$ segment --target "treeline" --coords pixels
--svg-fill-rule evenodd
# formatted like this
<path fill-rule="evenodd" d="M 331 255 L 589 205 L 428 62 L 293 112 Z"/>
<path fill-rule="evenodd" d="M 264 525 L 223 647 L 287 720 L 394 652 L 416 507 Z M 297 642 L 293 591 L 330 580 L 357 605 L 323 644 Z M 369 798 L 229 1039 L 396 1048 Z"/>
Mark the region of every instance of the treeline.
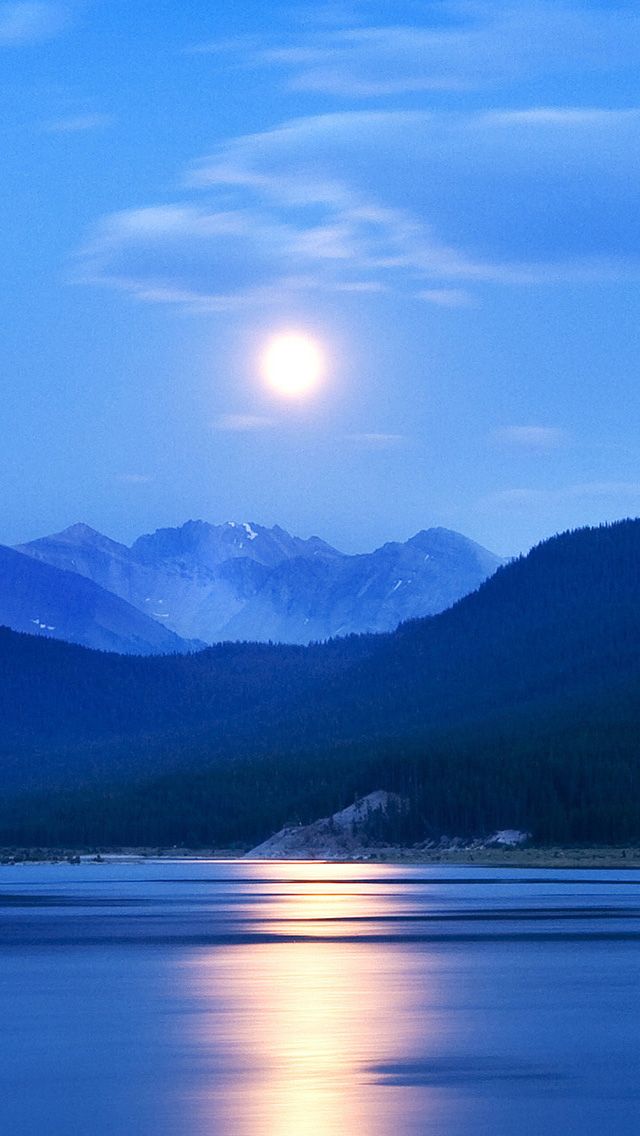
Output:
<path fill-rule="evenodd" d="M 0 846 L 171 846 L 225 848 L 252 846 L 286 824 L 306 823 L 333 812 L 378 787 L 398 792 L 409 801 L 409 810 L 392 814 L 376 835 L 391 842 L 412 843 L 443 835 L 484 836 L 500 828 L 514 827 L 530 831 L 536 843 L 628 843 L 640 842 L 640 766 L 637 749 L 637 712 L 640 684 L 636 681 L 623 690 L 605 691 L 590 706 L 574 700 L 523 713 L 504 714 L 482 726 L 469 726 L 423 739 L 380 739 L 372 743 L 260 756 L 232 757 L 206 765 L 206 751 L 193 751 L 189 768 L 131 783 L 113 783 L 90 789 L 24 796 L 0 804 Z"/>
<path fill-rule="evenodd" d="M 5 791 L 0 799 L 0 844 L 145 844 L 225 845 L 255 843 L 285 823 L 314 820 L 379 787 L 397 791 L 411 799 L 410 813 L 393 819 L 403 840 L 420 840 L 432 834 L 481 835 L 500 827 L 523 827 L 543 841 L 640 841 L 637 740 L 640 724 L 640 520 L 557 536 L 499 571 L 476 592 L 439 616 L 406 624 L 392 635 L 353 637 L 307 648 L 252 644 L 224 644 L 190 657 L 130 659 L 0 631 L 0 764 Z"/>

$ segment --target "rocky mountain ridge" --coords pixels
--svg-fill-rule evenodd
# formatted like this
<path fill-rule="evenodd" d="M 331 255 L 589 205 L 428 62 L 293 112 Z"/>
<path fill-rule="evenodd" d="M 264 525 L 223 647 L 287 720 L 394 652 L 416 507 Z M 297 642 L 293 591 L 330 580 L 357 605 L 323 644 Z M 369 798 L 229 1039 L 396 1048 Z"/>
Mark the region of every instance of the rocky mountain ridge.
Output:
<path fill-rule="evenodd" d="M 303 644 L 352 633 L 391 631 L 403 620 L 438 613 L 480 585 L 502 562 L 497 556 L 460 534 L 439 527 L 421 531 L 405 543 L 391 542 L 370 553 L 347 556 L 316 536 L 301 540 L 278 526 L 267 528 L 253 522 L 229 522 L 219 526 L 202 521 L 188 521 L 183 525 L 140 536 L 130 548 L 82 524 L 16 547 L 18 552 L 59 569 L 79 574 L 121 599 L 184 640 L 211 643 L 227 640 L 271 641 Z"/>
<path fill-rule="evenodd" d="M 285 826 L 298 828 L 335 815 L 375 787 L 409 801 L 408 813 L 387 813 L 382 834 L 374 816 L 367 819 L 368 837 L 422 849 L 426 857 L 444 847 L 454 856 L 479 839 L 500 843 L 530 831 L 534 844 L 638 844 L 640 829 L 640 800 L 637 793 L 640 690 L 640 519 L 555 536 L 502 568 L 475 591 L 438 616 L 409 621 L 390 634 L 338 638 L 314 646 L 226 643 L 187 656 L 144 659 L 104 653 L 0 627 L 0 762 L 3 790 L 0 806 L 0 844 L 6 846 L 116 846 L 255 847 Z"/>
<path fill-rule="evenodd" d="M 85 576 L 30 557 L 10 548 L 0 546 L 0 624 L 33 635 L 40 635 L 106 651 L 140 655 L 181 653 L 193 649 L 198 644 L 188 644 L 165 626 Z"/>

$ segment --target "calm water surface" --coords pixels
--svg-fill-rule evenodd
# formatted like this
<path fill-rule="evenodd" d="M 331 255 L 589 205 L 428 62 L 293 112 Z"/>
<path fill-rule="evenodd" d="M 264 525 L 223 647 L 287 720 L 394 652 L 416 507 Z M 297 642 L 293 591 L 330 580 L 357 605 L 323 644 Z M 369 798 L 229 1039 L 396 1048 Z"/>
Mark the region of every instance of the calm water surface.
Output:
<path fill-rule="evenodd" d="M 493 1136 L 636 1136 L 640 1129 L 640 872 L 496 870 L 478 868 L 181 861 L 136 864 L 30 865 L 0 868 L 0 1131 L 15 1136 Z"/>

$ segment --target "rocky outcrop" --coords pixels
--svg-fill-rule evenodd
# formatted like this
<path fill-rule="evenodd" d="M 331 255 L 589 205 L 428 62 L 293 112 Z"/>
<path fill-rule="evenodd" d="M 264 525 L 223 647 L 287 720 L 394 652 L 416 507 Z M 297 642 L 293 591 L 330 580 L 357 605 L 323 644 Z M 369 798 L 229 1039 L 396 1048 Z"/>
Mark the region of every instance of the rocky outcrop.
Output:
<path fill-rule="evenodd" d="M 396 854 L 401 850 L 396 846 L 390 847 L 385 837 L 385 831 L 392 816 L 396 817 L 407 809 L 408 802 L 399 795 L 378 789 L 340 811 L 307 825 L 288 825 L 245 854 L 245 859 L 292 859 L 347 860 L 377 858 Z M 446 853 L 464 851 L 474 852 L 494 848 L 512 849 L 523 846 L 530 840 L 530 833 L 515 829 L 504 829 L 484 837 L 468 838 L 444 835 L 413 845 L 414 852 Z"/>
<path fill-rule="evenodd" d="M 406 807 L 406 803 L 399 795 L 381 790 L 377 790 L 358 800 L 341 811 L 310 824 L 285 827 L 246 854 L 245 859 L 351 859 L 362 854 L 379 843 L 372 834 L 384 828 L 384 822 L 389 813 L 401 811 Z"/>

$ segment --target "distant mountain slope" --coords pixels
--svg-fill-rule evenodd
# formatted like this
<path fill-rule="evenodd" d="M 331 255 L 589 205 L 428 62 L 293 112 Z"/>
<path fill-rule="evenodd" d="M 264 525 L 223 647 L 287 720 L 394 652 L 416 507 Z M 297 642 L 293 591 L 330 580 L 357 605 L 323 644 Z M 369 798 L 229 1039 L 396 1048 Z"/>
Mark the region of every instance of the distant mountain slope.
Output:
<path fill-rule="evenodd" d="M 190 649 L 186 643 L 155 621 L 144 615 L 115 595 L 80 575 L 51 566 L 0 545 L 0 623 L 15 630 L 62 640 L 101 650 L 137 654 L 174 653 Z"/>
<path fill-rule="evenodd" d="M 339 639 L 315 647 L 226 644 L 190 656 L 148 659 L 103 655 L 68 645 L 0 631 L 0 765 L 6 805 L 0 797 L 0 838 L 6 840 L 150 843 L 247 841 L 255 844 L 283 826 L 331 814 L 376 787 L 400 794 L 412 803 L 396 835 L 399 840 L 439 831 L 465 835 L 511 827 L 533 832 L 538 839 L 640 840 L 640 588 L 640 520 L 554 537 L 498 572 L 478 590 L 438 616 L 406 623 L 395 633 Z M 7 794 L 47 787 L 48 793 L 16 808 Z"/>
<path fill-rule="evenodd" d="M 263 565 L 246 557 L 224 561 L 218 571 L 213 561 L 209 566 L 196 555 L 185 561 L 179 542 L 161 538 L 160 547 L 168 556 L 154 560 L 153 545 L 142 544 L 137 555 L 132 549 L 113 541 L 85 525 L 76 524 L 60 533 L 17 547 L 19 551 L 38 560 L 84 576 L 112 592 L 147 616 L 181 637 L 209 642 L 217 636 L 211 630 L 221 627 L 263 581 L 268 571 Z"/>
<path fill-rule="evenodd" d="M 18 550 L 34 558 L 90 578 L 183 637 L 213 643 L 227 639 L 303 643 L 356 632 L 391 630 L 403 620 L 439 612 L 479 585 L 501 562 L 499 558 L 461 535 L 441 528 L 423 531 L 405 543 L 388 544 L 370 554 L 346 556 L 315 536 L 305 541 L 276 526 L 270 529 L 255 524 L 230 522 L 218 526 L 192 520 L 179 528 L 161 530 L 136 540 L 131 548 L 110 540 L 82 523 L 60 533 L 21 545 Z"/>
<path fill-rule="evenodd" d="M 305 643 L 338 635 L 392 630 L 405 620 L 439 613 L 479 586 L 502 562 L 498 557 L 462 535 L 442 528 L 435 528 L 418 533 L 406 543 L 388 543 L 371 553 L 309 563 L 300 559 L 287 560 L 273 571 L 260 589 L 226 625 L 224 634 L 231 639 L 257 639 Z"/>
<path fill-rule="evenodd" d="M 189 562 L 212 570 L 231 559 L 246 557 L 268 567 L 273 567 L 288 559 L 299 557 L 325 557 L 330 559 L 340 557 L 340 553 L 318 537 L 303 539 L 291 535 L 279 526 L 268 528 L 254 523 L 230 521 L 217 526 L 203 521 L 189 521 L 178 528 L 167 528 L 142 536 L 135 541 L 131 550 L 134 557 L 145 563 L 156 564 L 168 561 Z"/>
<path fill-rule="evenodd" d="M 182 658 L 128 660 L 81 651 L 77 648 L 0 633 L 0 745 L 6 733 L 52 739 L 52 722 L 61 721 L 60 739 L 70 743 L 83 722 L 83 736 L 98 739 L 115 735 L 162 733 L 175 727 L 212 729 L 216 752 L 230 752 L 238 746 L 263 750 L 284 737 L 312 742 L 409 733 L 469 714 L 480 714 L 550 696 L 640 671 L 640 520 L 594 529 L 586 529 L 551 539 L 500 570 L 475 592 L 438 616 L 406 622 L 394 633 L 348 637 L 309 647 L 225 643 Z M 80 683 L 82 715 L 69 695 Z M 3 550 L 17 561 L 20 554 Z"/>

